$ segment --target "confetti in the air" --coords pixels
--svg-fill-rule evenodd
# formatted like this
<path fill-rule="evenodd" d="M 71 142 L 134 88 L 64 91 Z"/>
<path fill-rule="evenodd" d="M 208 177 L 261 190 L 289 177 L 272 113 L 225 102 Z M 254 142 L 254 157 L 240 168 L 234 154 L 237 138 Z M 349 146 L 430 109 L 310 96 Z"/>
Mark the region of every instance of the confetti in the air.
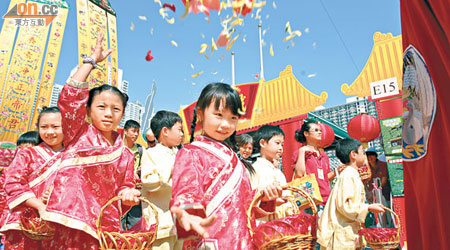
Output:
<path fill-rule="evenodd" d="M 204 40 L 205 36 L 203 33 L 200 33 L 201 36 Z"/>
<path fill-rule="evenodd" d="M 172 40 L 171 42 L 171 46 L 172 45 L 176 47 L 178 47 L 178 44 L 176 42 Z"/>
<path fill-rule="evenodd" d="M 190 83 L 194 86 L 197 84 L 194 82 Z"/>
<path fill-rule="evenodd" d="M 226 49 L 228 51 L 234 43 L 238 38 L 240 36 L 240 32 L 238 35 L 237 34 L 235 38 L 233 38 L 233 39 L 229 44 Z"/>
<path fill-rule="evenodd" d="M 138 16 L 139 19 L 145 21 L 147 21 L 147 17 L 145 16 Z"/>
<path fill-rule="evenodd" d="M 272 42 L 270 45 L 270 55 L 273 56 L 274 56 L 273 47 Z"/>
<path fill-rule="evenodd" d="M 192 75 L 192 79 L 193 78 L 197 77 L 203 74 L 203 71 L 200 71 L 200 72 Z"/>
<path fill-rule="evenodd" d="M 165 19 L 167 23 L 172 24 L 176 21 L 175 20 L 174 18 L 166 19 L 168 18 Z"/>
<path fill-rule="evenodd" d="M 219 73 L 217 72 L 213 72 L 210 74 L 216 75 Z"/>
<path fill-rule="evenodd" d="M 309 32 L 309 28 L 305 28 L 305 33 L 308 33 Z"/>
<path fill-rule="evenodd" d="M 312 42 L 314 43 L 312 44 L 314 49 L 316 48 L 316 42 Z"/>
<path fill-rule="evenodd" d="M 244 44 L 246 41 L 246 35 L 244 35 L 242 41 L 243 39 Z"/>
<path fill-rule="evenodd" d="M 286 33 L 290 34 L 284 38 L 283 41 L 284 42 L 288 41 L 295 37 L 296 36 L 300 37 L 302 35 L 301 31 L 297 30 L 293 31 L 292 32 L 289 20 L 286 24 L 285 29 L 285 33 Z"/>
<path fill-rule="evenodd" d="M 154 58 L 151 54 L 152 51 L 150 49 L 147 53 L 147 54 L 145 58 L 146 61 L 150 61 L 154 59 Z"/>
<path fill-rule="evenodd" d="M 159 13 L 162 17 L 163 19 L 169 16 L 168 15 L 166 12 L 167 12 L 167 9 L 164 8 L 160 8 Z"/>
<path fill-rule="evenodd" d="M 154 2 L 160 4 L 158 5 L 162 6 L 162 4 L 160 0 L 154 0 Z"/>
<path fill-rule="evenodd" d="M 266 19 L 269 19 L 270 15 L 268 13 L 266 16 Z"/>
<path fill-rule="evenodd" d="M 174 12 L 176 12 L 176 9 L 174 4 L 172 4 L 164 3 L 162 7 L 164 8 L 168 8 L 172 10 Z"/>
<path fill-rule="evenodd" d="M 273 4 L 272 4 L 274 9 L 278 8 L 277 7 L 275 2 L 274 0 Z"/>
<path fill-rule="evenodd" d="M 316 74 L 314 73 L 312 74 L 310 74 L 306 77 L 311 78 L 316 76 Z"/>
<path fill-rule="evenodd" d="M 131 22 L 130 29 L 132 32 L 134 30 L 135 26 L 133 22 Z"/>
<path fill-rule="evenodd" d="M 150 30 L 150 34 L 153 35 L 153 33 L 154 29 L 152 27 Z"/>
<path fill-rule="evenodd" d="M 191 62 L 190 66 L 193 70 L 194 68 L 194 66 Z"/>

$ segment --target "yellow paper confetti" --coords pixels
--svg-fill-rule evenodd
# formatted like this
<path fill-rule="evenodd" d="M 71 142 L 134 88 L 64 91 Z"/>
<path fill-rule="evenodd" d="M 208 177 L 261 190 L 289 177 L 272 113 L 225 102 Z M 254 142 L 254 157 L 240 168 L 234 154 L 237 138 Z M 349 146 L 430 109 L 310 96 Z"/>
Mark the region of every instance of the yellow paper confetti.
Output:
<path fill-rule="evenodd" d="M 214 38 L 211 38 L 212 42 L 211 47 L 211 52 L 210 52 L 212 56 L 213 50 L 217 50 L 218 49 L 214 40 Z"/>
<path fill-rule="evenodd" d="M 295 34 L 291 34 L 293 35 L 290 35 L 284 38 L 283 41 L 284 42 L 285 42 L 295 37 Z"/>
<path fill-rule="evenodd" d="M 266 1 L 262 1 L 257 3 L 253 2 L 251 3 L 251 7 L 254 8 L 260 8 L 266 5 Z"/>
<path fill-rule="evenodd" d="M 316 76 L 316 74 L 314 73 L 312 74 L 310 74 L 306 77 L 311 78 Z"/>
<path fill-rule="evenodd" d="M 201 54 L 206 52 L 206 50 L 209 46 L 206 44 L 201 44 L 201 50 L 198 52 Z"/>
<path fill-rule="evenodd" d="M 305 28 L 305 33 L 308 33 L 309 32 L 309 28 Z"/>
<path fill-rule="evenodd" d="M 297 31 L 294 31 L 291 33 L 297 36 L 300 37 L 302 34 L 300 31 L 296 30 Z"/>
<path fill-rule="evenodd" d="M 145 21 L 147 20 L 147 17 L 145 16 L 138 16 L 139 19 Z"/>
<path fill-rule="evenodd" d="M 274 56 L 273 47 L 272 43 L 271 42 L 270 49 L 270 55 L 273 56 Z"/>
<path fill-rule="evenodd" d="M 226 49 L 228 51 L 237 39 L 240 35 L 240 33 L 234 38 L 233 39 L 229 44 Z"/>
<path fill-rule="evenodd" d="M 135 27 L 134 23 L 132 21 L 131 23 L 130 30 L 133 31 Z"/>
<path fill-rule="evenodd" d="M 160 8 L 159 13 L 162 17 L 163 19 L 169 16 L 168 15 L 166 12 L 168 11 L 164 8 Z"/>
<path fill-rule="evenodd" d="M 278 8 L 277 7 L 275 3 L 275 2 L 274 0 L 273 4 L 272 4 L 274 9 Z"/>
<path fill-rule="evenodd" d="M 184 19 L 186 17 L 189 11 L 189 0 L 186 0 L 185 7 L 185 11 L 181 17 L 179 18 Z"/>
<path fill-rule="evenodd" d="M 178 47 L 178 44 L 174 41 L 172 39 L 171 43 L 173 46 Z"/>
<path fill-rule="evenodd" d="M 244 44 L 246 41 L 246 35 L 244 35 L 242 41 L 243 39 Z"/>
<path fill-rule="evenodd" d="M 230 30 L 237 25 L 238 25 L 242 26 L 243 22 L 243 19 L 239 18 L 237 18 L 237 19 L 233 21 L 228 29 L 229 30 Z"/>
<path fill-rule="evenodd" d="M 219 73 L 217 72 L 212 72 L 213 75 L 217 75 Z"/>
<path fill-rule="evenodd" d="M 158 5 L 162 6 L 162 4 L 160 0 L 154 0 L 154 2 L 160 4 Z"/>
<path fill-rule="evenodd" d="M 294 41 L 291 41 L 291 46 L 294 47 L 295 45 Z"/>
<path fill-rule="evenodd" d="M 200 71 L 200 72 L 192 75 L 192 79 L 193 78 L 197 77 L 203 74 L 203 71 Z"/>
<path fill-rule="evenodd" d="M 258 14 L 261 12 L 261 8 L 259 8 L 256 13 L 255 18 L 255 20 L 260 19 L 261 19 L 261 16 Z"/>
<path fill-rule="evenodd" d="M 290 22 L 288 21 L 285 26 L 285 34 L 287 31 L 290 35 L 291 33 L 291 31 Z"/>
<path fill-rule="evenodd" d="M 154 29 L 152 27 L 150 30 L 150 34 L 153 35 Z"/>
<path fill-rule="evenodd" d="M 168 18 L 165 19 L 167 23 L 172 24 L 176 21 L 175 20 L 174 18 L 166 19 Z"/>

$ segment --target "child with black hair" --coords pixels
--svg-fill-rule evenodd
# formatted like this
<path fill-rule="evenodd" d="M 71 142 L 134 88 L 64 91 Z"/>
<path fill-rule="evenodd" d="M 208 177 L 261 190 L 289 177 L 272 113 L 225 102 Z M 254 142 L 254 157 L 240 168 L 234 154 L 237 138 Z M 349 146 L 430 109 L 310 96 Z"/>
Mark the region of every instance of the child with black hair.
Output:
<path fill-rule="evenodd" d="M 360 229 L 360 224 L 364 222 L 368 211 L 376 213 L 384 212 L 384 207 L 380 204 L 364 204 L 365 196 L 364 186 L 360 178 L 357 168 L 363 166 L 365 158 L 362 143 L 354 139 L 344 139 L 339 141 L 336 147 L 336 155 L 342 163 L 346 165 L 345 169 L 340 174 L 327 202 L 322 215 L 319 220 L 319 225 L 317 234 L 319 243 L 322 249 L 351 250 L 361 248 L 358 236 Z"/>
<path fill-rule="evenodd" d="M 251 237 L 247 224 L 247 217 L 246 212 L 257 192 L 252 190 L 248 173 L 236 154 L 231 147 L 224 143 L 227 138 L 235 145 L 235 133 L 239 118 L 242 113 L 242 104 L 238 92 L 229 85 L 222 83 L 213 83 L 207 85 L 202 91 L 195 107 L 191 129 L 191 141 L 193 141 L 197 123 L 201 126 L 202 135 L 198 135 L 192 143 L 184 146 L 177 154 L 174 166 L 171 211 L 176 216 L 178 239 L 195 238 L 184 243 L 184 247 L 192 247 L 196 249 L 252 249 Z M 264 189 L 263 201 L 272 201 L 264 208 L 274 210 L 274 200 L 280 196 L 282 191 L 280 185 L 270 185 Z"/>
<path fill-rule="evenodd" d="M 157 112 L 152 118 L 150 126 L 156 137 L 158 142 L 154 147 L 145 150 L 142 160 L 142 195 L 155 205 L 158 211 L 159 223 L 156 241 L 152 245 L 152 249 L 181 249 L 182 245 L 177 243 L 173 220 L 169 209 L 169 205 L 172 194 L 172 176 L 175 157 L 178 151 L 178 146 L 182 143 L 184 136 L 181 117 L 174 112 L 162 110 Z M 154 224 L 155 220 L 150 206 L 143 202 L 143 216 L 148 224 Z"/>
<path fill-rule="evenodd" d="M 61 110 L 64 136 L 64 144 L 66 148 L 48 200 L 47 206 L 42 218 L 53 223 L 56 228 L 54 238 L 49 243 L 49 249 L 98 249 L 99 245 L 96 222 L 102 206 L 115 196 L 121 197 L 122 205 L 130 207 L 138 204 L 140 192 L 135 189 L 134 174 L 134 155 L 124 145 L 123 140 L 115 130 L 123 117 L 128 97 L 115 87 L 110 85 L 102 85 L 89 90 L 86 80 L 96 64 L 106 59 L 112 51 L 103 51 L 104 34 L 98 34 L 94 51 L 91 57 L 85 58 L 75 74 L 69 78 L 62 90 L 57 104 Z M 119 208 L 116 204 L 108 207 L 104 212 L 103 229 L 109 231 L 120 231 Z M 87 122 L 86 115 L 91 119 L 92 123 Z"/>
<path fill-rule="evenodd" d="M 40 249 L 40 242 L 26 237 L 22 232 L 19 222 L 23 211 L 29 207 L 34 208 L 38 212 L 41 217 L 45 212 L 48 193 L 58 169 L 63 148 L 63 136 L 61 116 L 60 110 L 56 107 L 44 107 L 40 113 L 37 120 L 38 134 L 38 140 L 35 135 L 29 133 L 23 138 L 19 138 L 18 144 L 22 143 L 31 144 L 37 141 L 42 141 L 38 145 L 31 147 L 23 148 L 18 151 L 13 161 L 7 169 L 5 175 L 4 190 L 6 194 L 6 199 L 9 209 L 9 213 L 6 217 L 2 216 L 3 223 L 0 231 L 5 234 L 5 249 Z"/>
<path fill-rule="evenodd" d="M 42 142 L 42 141 L 39 135 L 38 131 L 28 131 L 19 136 L 19 137 L 16 143 L 16 146 L 21 149 L 35 146 Z"/>
<path fill-rule="evenodd" d="M 274 164 L 274 160 L 278 159 L 282 156 L 284 143 L 284 133 L 278 126 L 268 125 L 264 125 L 257 130 L 255 135 L 254 148 L 256 152 L 260 151 L 260 157 L 252 164 L 255 170 L 255 174 L 251 178 L 252 189 L 262 189 L 270 184 L 277 183 L 282 186 L 287 184 L 286 178 L 279 168 L 275 168 Z"/>

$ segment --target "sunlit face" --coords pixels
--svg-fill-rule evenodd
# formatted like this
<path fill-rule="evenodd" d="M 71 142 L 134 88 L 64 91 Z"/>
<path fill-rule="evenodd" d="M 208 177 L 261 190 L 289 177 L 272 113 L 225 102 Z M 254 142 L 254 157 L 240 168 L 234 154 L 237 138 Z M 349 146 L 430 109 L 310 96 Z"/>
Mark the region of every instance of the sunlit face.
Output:
<path fill-rule="evenodd" d="M 105 135 L 110 133 L 117 127 L 121 120 L 123 115 L 124 109 L 120 96 L 110 91 L 104 91 L 99 94 L 95 96 L 93 100 L 90 108 L 88 108 L 88 115 L 91 119 L 94 126 L 101 131 Z"/>
<path fill-rule="evenodd" d="M 124 134 L 125 138 L 130 140 L 134 143 L 135 143 L 139 135 L 139 130 L 141 129 L 137 128 L 131 127 L 129 128 L 125 130 L 124 129 Z"/>
<path fill-rule="evenodd" d="M 181 122 L 177 122 L 169 129 L 165 130 L 167 141 L 167 147 L 175 147 L 181 144 L 183 140 L 184 133 L 182 128 L 182 124 Z"/>
<path fill-rule="evenodd" d="M 307 142 L 319 142 L 321 141 L 322 133 L 320 126 L 318 124 L 312 123 L 310 126 L 309 130 L 304 132 L 305 137 Z"/>
<path fill-rule="evenodd" d="M 364 149 L 362 145 L 358 148 L 358 150 L 355 155 L 355 152 L 351 152 L 354 154 L 355 158 L 356 164 L 358 167 L 362 167 L 364 165 L 365 157 Z"/>
<path fill-rule="evenodd" d="M 60 150 L 63 146 L 63 132 L 61 124 L 61 113 L 44 113 L 40 118 L 38 126 L 38 131 L 40 136 L 43 141 L 55 151 Z"/>
<path fill-rule="evenodd" d="M 249 158 L 251 156 L 253 149 L 253 145 L 250 143 L 246 144 L 245 144 L 239 147 L 239 151 L 242 158 L 245 159 Z"/>
<path fill-rule="evenodd" d="M 261 151 L 261 155 L 265 158 L 271 162 L 273 162 L 274 159 L 278 159 L 282 156 L 284 143 L 284 136 L 280 134 L 276 135 L 269 139 L 269 141 L 264 140 L 260 140 Z"/>
<path fill-rule="evenodd" d="M 230 109 L 225 107 L 224 102 L 226 101 L 222 100 L 221 101 L 218 109 L 216 109 L 215 104 L 215 100 L 213 99 L 208 107 L 204 110 L 199 110 L 198 113 L 199 118 L 202 123 L 204 134 L 214 139 L 219 141 L 223 141 L 231 136 L 235 132 L 238 122 L 239 116 L 232 113 Z"/>

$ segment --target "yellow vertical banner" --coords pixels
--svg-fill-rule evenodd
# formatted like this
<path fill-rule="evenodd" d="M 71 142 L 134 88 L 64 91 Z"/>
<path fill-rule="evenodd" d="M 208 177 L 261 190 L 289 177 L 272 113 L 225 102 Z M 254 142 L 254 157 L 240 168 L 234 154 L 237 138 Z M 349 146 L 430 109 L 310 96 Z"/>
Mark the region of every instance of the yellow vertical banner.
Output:
<path fill-rule="evenodd" d="M 90 49 L 91 51 L 91 42 L 90 38 L 88 34 L 89 21 L 88 6 L 88 0 L 76 0 L 77 18 L 78 40 L 78 65 L 82 64 L 83 57 L 91 55 Z"/>
<path fill-rule="evenodd" d="M 44 62 L 43 68 L 40 80 L 39 93 L 36 102 L 34 110 L 33 117 L 31 121 L 30 127 L 32 130 L 36 128 L 35 127 L 39 113 L 44 106 L 48 106 L 50 101 L 54 79 L 59 59 L 61 46 L 62 44 L 69 9 L 65 8 L 59 8 L 57 17 L 52 21 L 49 40 L 45 57 Z"/>
<path fill-rule="evenodd" d="M 118 86 L 118 54 L 117 35 L 117 31 L 116 16 L 113 15 L 108 12 L 107 13 L 108 28 L 109 40 L 109 46 L 113 51 L 110 57 L 110 73 L 109 77 L 110 77 L 109 81 L 112 86 Z"/>
<path fill-rule="evenodd" d="M 107 35 L 107 20 L 106 11 L 100 7 L 88 0 L 88 11 L 89 19 L 88 34 L 88 38 L 91 42 L 91 46 L 90 51 L 93 51 L 95 47 L 95 43 L 97 36 L 98 32 L 103 32 L 103 34 Z M 96 69 L 92 71 L 88 79 L 89 88 L 93 88 L 108 83 L 108 64 L 106 60 L 100 63 L 99 63 Z M 103 42 L 104 48 L 106 50 L 108 45 L 107 42 Z"/>
<path fill-rule="evenodd" d="M 4 94 L 0 108 L 0 140 L 15 142 L 20 133 L 25 132 L 28 127 L 31 114 L 39 77 L 45 45 L 48 37 L 49 25 L 45 26 L 24 26 L 20 28 L 15 45 L 6 82 L 4 88 Z M 41 8 L 41 4 L 38 2 L 38 8 Z"/>
<path fill-rule="evenodd" d="M 14 41 L 18 26 L 16 26 L 15 20 L 11 19 L 4 19 L 4 20 L 0 34 L 0 101 L 2 95 L 4 84 L 6 77 L 9 63 L 14 43 Z M 9 10 L 14 6 L 19 3 L 24 3 L 26 0 L 11 0 L 8 9 Z"/>

